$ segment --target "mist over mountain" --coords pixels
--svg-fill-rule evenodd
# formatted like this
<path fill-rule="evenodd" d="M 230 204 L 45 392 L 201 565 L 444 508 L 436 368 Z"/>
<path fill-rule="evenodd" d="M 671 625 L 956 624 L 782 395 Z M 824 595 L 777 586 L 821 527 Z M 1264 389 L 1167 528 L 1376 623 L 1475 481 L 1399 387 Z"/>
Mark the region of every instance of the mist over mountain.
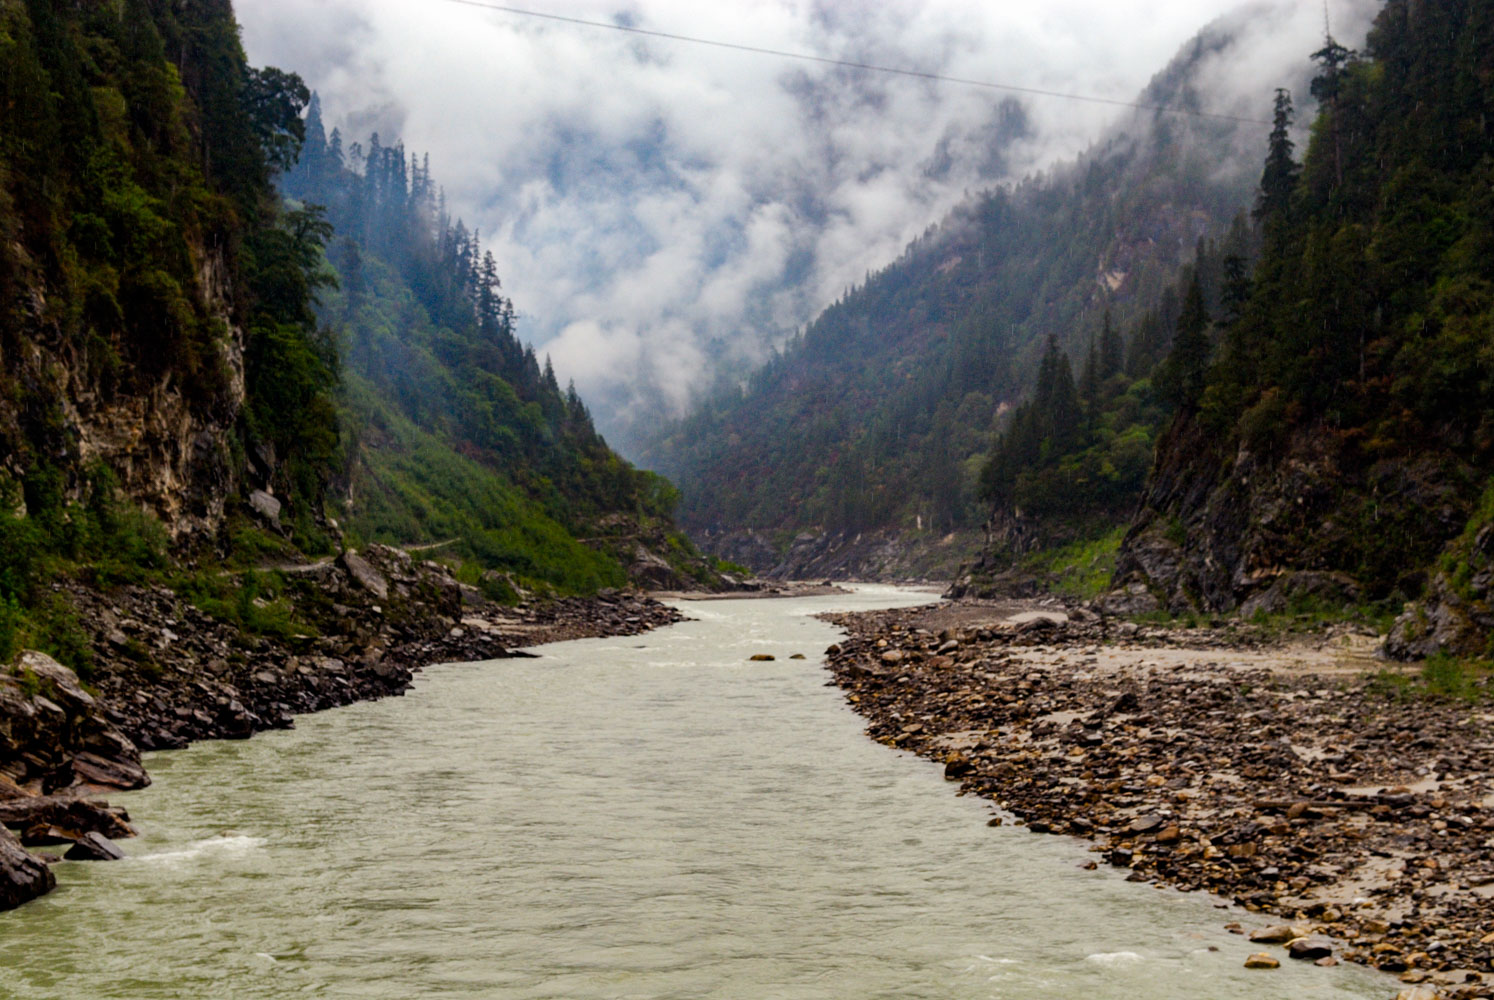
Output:
<path fill-rule="evenodd" d="M 1071 157 L 1121 113 L 1111 107 L 891 77 L 437 4 L 255 1 L 242 6 L 246 46 L 255 61 L 298 67 L 349 140 L 374 132 L 430 153 L 442 169 L 450 209 L 483 233 L 516 303 L 519 335 L 553 357 L 562 383 L 573 377 L 608 438 L 628 449 L 663 416 L 677 416 L 724 376 L 742 377 L 851 285 L 898 256 L 905 244 L 974 191 Z M 552 9 L 559 13 L 851 60 L 1128 99 L 1206 18 L 1235 5 L 1220 2 L 1113 5 L 1098 12 L 1067 2 L 1030 10 L 945 4 L 655 4 L 617 8 L 577 2 Z M 1252 8 L 1234 59 L 1198 75 L 1199 101 L 1213 110 L 1259 118 L 1271 87 L 1292 80 L 1292 66 L 1322 32 L 1322 9 L 1302 3 Z M 1347 25 L 1359 4 L 1335 3 L 1332 16 Z"/>
<path fill-rule="evenodd" d="M 1136 112 L 1076 160 L 1013 186 L 998 186 L 964 203 L 908 247 L 903 256 L 835 303 L 741 388 L 729 387 L 650 442 L 642 460 L 675 479 L 685 496 L 681 515 L 697 532 L 766 532 L 771 540 L 721 540 L 730 557 L 766 568 L 777 563 L 790 536 L 804 530 L 848 540 L 872 529 L 936 537 L 980 524 L 987 515 L 978 479 L 1006 412 L 1029 395 L 1046 341 L 1080 361 L 1108 311 L 1131 342 L 1133 376 L 1143 379 L 1167 348 L 1177 313 L 1177 293 L 1168 291 L 1205 238 L 1221 238 L 1253 199 L 1267 127 L 1215 118 Z M 1142 93 L 1142 102 L 1192 108 L 1269 108 L 1272 80 L 1307 94 L 1313 43 L 1304 40 L 1290 69 L 1263 75 L 1261 57 L 1301 14 L 1293 4 L 1259 3 L 1220 18 L 1188 42 Z M 1127 461 L 1138 489 L 1150 452 L 1150 437 L 1143 435 Z M 790 571 L 815 576 L 834 568 L 817 560 Z M 1374 4 L 1355 8 L 1362 27 Z"/>

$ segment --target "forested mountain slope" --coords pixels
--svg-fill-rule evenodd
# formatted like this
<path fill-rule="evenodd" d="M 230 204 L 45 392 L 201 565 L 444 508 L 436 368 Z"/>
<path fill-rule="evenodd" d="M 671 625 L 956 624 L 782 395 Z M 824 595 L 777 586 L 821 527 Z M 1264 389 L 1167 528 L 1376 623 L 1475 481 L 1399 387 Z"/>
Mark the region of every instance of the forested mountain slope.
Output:
<path fill-rule="evenodd" d="M 405 240 L 400 250 L 378 246 L 359 271 L 356 240 L 339 239 L 318 209 L 283 204 L 272 183 L 294 165 L 303 144 L 308 91 L 293 74 L 247 66 L 228 0 L 76 6 L 0 1 L 0 498 L 11 515 L 0 517 L 0 660 L 22 645 L 38 647 L 83 670 L 90 656 L 87 625 L 66 598 L 64 581 L 86 587 L 166 583 L 233 618 L 251 613 L 255 588 L 227 595 L 230 578 L 205 567 L 258 565 L 334 556 L 344 544 L 456 540 L 447 552 L 512 579 L 579 593 L 628 582 L 680 583 L 669 562 L 710 575 L 668 523 L 670 488 L 661 479 L 630 469 L 598 439 L 579 400 L 562 392 L 514 341 L 490 261 L 476 260 L 476 238 L 426 217 L 401 224 L 393 216 L 413 211 L 383 186 L 359 209 L 332 204 L 359 239 Z M 388 164 L 378 155 L 370 183 L 386 184 Z M 326 265 L 328 250 L 348 271 L 345 282 Z"/>
<path fill-rule="evenodd" d="M 1177 312 L 1161 300 L 1206 233 L 1224 236 L 1233 217 L 1250 202 L 1263 126 L 1185 116 L 1141 113 L 1073 164 L 973 199 L 909 246 L 903 257 L 831 306 L 740 391 L 727 391 L 659 437 L 642 461 L 672 476 L 683 492 L 682 521 L 733 557 L 770 565 L 798 531 L 827 532 L 829 539 L 799 541 L 799 548 L 821 551 L 874 530 L 930 539 L 958 529 L 974 530 L 987 516 L 978 481 L 1003 413 L 1028 394 L 1050 336 L 1074 357 L 1083 357 L 1106 312 L 1128 333 L 1150 312 Z M 1225 19 L 1202 32 L 1145 91 L 1142 102 L 1197 108 L 1207 100 L 1195 75 L 1204 65 L 1228 64 L 1240 22 Z M 1132 375 L 1144 375 L 1171 335 L 1154 325 L 1144 331 Z M 749 545 L 723 530 L 756 529 Z"/>
<path fill-rule="evenodd" d="M 0 517 L 0 656 L 20 641 L 65 653 L 78 644 L 75 619 L 47 583 L 73 565 L 103 581 L 163 566 L 168 537 L 182 552 L 219 546 L 241 499 L 252 489 L 273 490 L 284 499 L 302 541 L 312 549 L 329 545 L 323 510 L 336 440 L 330 385 L 335 356 L 312 315 L 304 235 L 282 213 L 269 181 L 296 154 L 307 91 L 293 75 L 247 67 L 227 0 L 182 4 L 127 3 L 66 7 L 44 2 L 0 3 L 0 493 L 12 515 Z M 249 454 L 276 456 L 253 464 Z"/>
<path fill-rule="evenodd" d="M 1118 581 L 1176 608 L 1276 608 L 1298 599 L 1398 601 L 1422 597 L 1398 623 L 1390 647 L 1404 655 L 1445 648 L 1464 653 L 1486 653 L 1494 617 L 1490 610 L 1494 452 L 1494 65 L 1494 5 L 1484 0 L 1452 0 L 1436 4 L 1391 0 L 1380 14 L 1362 57 L 1330 49 L 1314 88 L 1324 102 L 1300 169 L 1282 136 L 1273 140 L 1261 200 L 1264 250 L 1239 320 L 1211 332 L 1211 357 L 1160 447 L 1142 511 L 1122 550 Z"/>
<path fill-rule="evenodd" d="M 662 476 L 634 469 L 608 448 L 575 390 L 559 388 L 553 370 L 514 337 L 512 304 L 501 292 L 495 260 L 481 248 L 479 236 L 448 215 L 426 159 L 407 155 L 401 144 L 382 144 L 378 135 L 344 149 L 341 134 L 325 135 L 318 102 L 312 98 L 301 160 L 280 182 L 288 198 L 324 214 L 332 229 L 326 257 L 335 279 L 320 297 L 319 317 L 339 334 L 342 351 L 342 420 L 347 431 L 346 464 L 337 483 L 350 526 L 360 537 L 387 542 L 455 540 L 452 551 L 524 578 L 582 591 L 637 581 L 659 586 L 716 585 L 720 580 L 670 521 L 676 492 Z"/>

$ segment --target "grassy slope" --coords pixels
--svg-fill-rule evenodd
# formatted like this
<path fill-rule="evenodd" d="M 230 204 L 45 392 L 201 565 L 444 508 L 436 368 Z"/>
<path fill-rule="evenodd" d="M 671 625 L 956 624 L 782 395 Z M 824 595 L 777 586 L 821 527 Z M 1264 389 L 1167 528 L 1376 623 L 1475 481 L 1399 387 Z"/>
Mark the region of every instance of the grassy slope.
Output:
<path fill-rule="evenodd" d="M 346 374 L 344 404 L 348 424 L 362 428 L 362 439 L 352 478 L 351 527 L 355 535 L 370 541 L 401 544 L 457 539 L 452 551 L 487 566 L 502 567 L 531 582 L 544 581 L 566 591 L 585 592 L 626 583 L 626 576 L 616 561 L 581 544 L 535 502 L 496 471 L 459 453 L 450 441 L 418 428 L 358 375 Z"/>

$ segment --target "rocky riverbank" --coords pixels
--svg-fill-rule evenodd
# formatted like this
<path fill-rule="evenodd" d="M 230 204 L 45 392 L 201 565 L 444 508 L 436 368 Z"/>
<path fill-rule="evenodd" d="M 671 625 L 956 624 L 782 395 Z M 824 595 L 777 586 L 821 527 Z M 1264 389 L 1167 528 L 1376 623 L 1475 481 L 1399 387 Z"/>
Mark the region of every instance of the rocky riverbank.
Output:
<path fill-rule="evenodd" d="M 531 601 L 513 608 L 486 600 L 480 591 L 453 578 L 448 567 L 391 547 L 374 546 L 328 561 L 278 569 L 271 584 L 234 579 L 235 621 L 207 614 L 181 594 L 164 587 L 125 586 L 105 591 L 70 582 L 56 584 L 57 596 L 77 615 L 87 680 L 42 654 L 24 652 L 0 677 L 0 907 L 14 907 L 53 888 L 50 854 L 32 855 L 25 847 L 64 848 L 68 858 L 105 859 L 116 853 L 112 840 L 134 835 L 124 812 L 98 796 L 149 784 L 139 751 L 179 748 L 199 739 L 243 739 L 261 730 L 291 727 L 294 715 L 403 693 L 426 664 L 522 656 L 522 647 L 577 638 L 636 634 L 683 619 L 675 609 L 636 593 L 605 592 L 595 598 Z"/>
<path fill-rule="evenodd" d="M 943 763 L 946 776 L 1007 811 L 991 822 L 1015 821 L 1036 832 L 1065 833 L 1094 841 L 1095 862 L 1129 869 L 1133 880 L 1218 893 L 1258 916 L 1243 925 L 1241 954 L 1296 942 L 1279 956 L 1364 963 L 1401 977 L 1408 996 L 1492 997 L 1494 987 L 1494 708 L 1421 699 L 1397 700 L 1368 655 L 1375 639 L 1348 628 L 1287 645 L 1264 634 L 1117 624 L 1085 611 L 1011 604 L 957 605 L 827 617 L 851 635 L 829 651 L 829 667 L 876 739 Z"/>

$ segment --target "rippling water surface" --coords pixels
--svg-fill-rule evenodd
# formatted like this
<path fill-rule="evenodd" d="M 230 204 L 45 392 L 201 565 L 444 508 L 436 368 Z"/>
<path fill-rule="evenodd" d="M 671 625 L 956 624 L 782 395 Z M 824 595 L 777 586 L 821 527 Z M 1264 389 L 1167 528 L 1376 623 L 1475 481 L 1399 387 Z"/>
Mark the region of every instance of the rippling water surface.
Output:
<path fill-rule="evenodd" d="M 1356 968 L 1244 971 L 1247 942 L 1223 932 L 1210 899 L 1126 883 L 1115 871 L 1084 872 L 1082 843 L 986 825 L 987 804 L 955 796 L 936 766 L 870 742 L 818 660 L 837 631 L 807 616 L 817 611 L 923 603 L 928 596 L 870 586 L 849 597 L 683 604 L 694 621 L 642 637 L 543 646 L 541 658 L 430 668 L 408 696 L 298 719 L 297 730 L 150 756 L 153 788 L 122 797 L 143 832 L 124 863 L 59 865 L 57 892 L 0 918 L 0 996 L 23 998 L 667 998 L 1148 998 L 1377 998 L 1393 993 L 1388 980 Z M 754 652 L 777 655 L 773 663 L 748 662 Z"/>

